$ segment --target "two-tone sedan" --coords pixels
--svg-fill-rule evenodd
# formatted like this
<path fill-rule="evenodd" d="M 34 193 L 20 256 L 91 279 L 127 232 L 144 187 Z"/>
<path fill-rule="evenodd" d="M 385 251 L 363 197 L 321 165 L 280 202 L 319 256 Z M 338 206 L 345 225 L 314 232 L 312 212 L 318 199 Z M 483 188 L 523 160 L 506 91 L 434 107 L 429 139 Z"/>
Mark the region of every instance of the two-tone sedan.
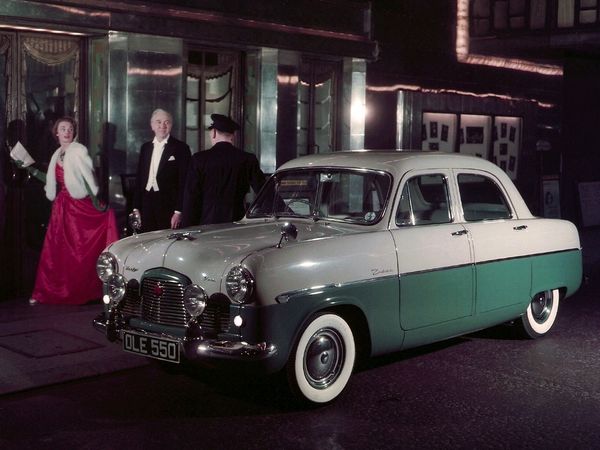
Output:
<path fill-rule="evenodd" d="M 491 163 L 479 158 L 444 153 L 351 151 L 302 157 L 284 164 L 267 182 L 241 222 L 137 234 L 110 245 L 100 257 L 96 269 L 105 286 L 105 312 L 93 322 L 112 341 L 119 341 L 124 351 L 175 363 L 186 361 L 227 369 L 244 365 L 266 372 L 286 371 L 292 391 L 312 403 L 326 403 L 336 398 L 347 385 L 357 358 L 379 355 L 434 342 L 513 320 L 521 326 L 525 336 L 536 338 L 545 335 L 555 323 L 560 302 L 578 289 L 582 278 L 581 248 L 577 229 L 568 221 L 533 217 L 508 175 Z"/>

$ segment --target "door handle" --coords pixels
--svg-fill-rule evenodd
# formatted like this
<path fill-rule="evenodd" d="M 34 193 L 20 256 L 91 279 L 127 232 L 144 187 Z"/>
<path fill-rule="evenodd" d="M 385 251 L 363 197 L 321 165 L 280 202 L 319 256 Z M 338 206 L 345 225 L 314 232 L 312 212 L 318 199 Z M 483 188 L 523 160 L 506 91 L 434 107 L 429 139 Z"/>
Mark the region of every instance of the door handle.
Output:
<path fill-rule="evenodd" d="M 513 230 L 518 231 L 524 230 L 528 228 L 527 225 L 521 225 L 513 227 Z"/>
<path fill-rule="evenodd" d="M 453 237 L 454 236 L 459 236 L 467 234 L 467 230 L 463 229 L 463 230 L 456 231 L 451 233 Z"/>

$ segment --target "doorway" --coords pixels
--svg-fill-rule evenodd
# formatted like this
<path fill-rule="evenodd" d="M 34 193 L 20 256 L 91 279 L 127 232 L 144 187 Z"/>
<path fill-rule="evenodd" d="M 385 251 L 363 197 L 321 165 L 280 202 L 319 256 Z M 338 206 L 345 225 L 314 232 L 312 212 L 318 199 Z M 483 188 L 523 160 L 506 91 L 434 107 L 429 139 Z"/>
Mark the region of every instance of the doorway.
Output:
<path fill-rule="evenodd" d="M 53 152 L 58 146 L 52 134 L 52 127 L 56 119 L 66 115 L 77 118 L 79 109 L 81 38 L 41 33 L 0 32 L 0 144 L 2 151 L 1 183 L 3 187 L 0 215 L 6 219 L 0 228 L 0 253 L 4 263 L 0 281 L 3 287 L 0 291 L 0 297 L 10 298 L 29 295 L 33 285 L 38 260 L 46 231 L 51 205 L 45 196 L 43 184 L 12 165 L 7 154 L 19 140 L 35 160 L 35 167 L 45 172 Z"/>

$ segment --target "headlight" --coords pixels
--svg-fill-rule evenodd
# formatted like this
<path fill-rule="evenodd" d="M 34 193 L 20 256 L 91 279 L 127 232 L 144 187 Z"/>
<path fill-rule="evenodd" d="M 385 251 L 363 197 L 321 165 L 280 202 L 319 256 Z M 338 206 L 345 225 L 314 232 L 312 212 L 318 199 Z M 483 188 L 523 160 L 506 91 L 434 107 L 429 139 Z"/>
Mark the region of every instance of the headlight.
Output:
<path fill-rule="evenodd" d="M 206 293 L 203 288 L 195 284 L 192 284 L 185 289 L 184 294 L 184 304 L 186 309 L 191 316 L 195 318 L 202 314 L 205 308 L 207 303 L 208 297 Z"/>
<path fill-rule="evenodd" d="M 236 266 L 230 270 L 226 278 L 226 289 L 229 296 L 232 300 L 238 303 L 246 303 L 251 300 L 254 289 L 255 280 L 254 279 L 248 270 L 241 266 Z"/>
<path fill-rule="evenodd" d="M 107 285 L 108 295 L 110 299 L 116 306 L 119 302 L 123 299 L 125 295 L 127 284 L 126 278 L 119 274 L 114 274 L 109 277 L 107 281 Z"/>
<path fill-rule="evenodd" d="M 103 282 L 107 282 L 110 276 L 114 274 L 118 271 L 118 266 L 116 258 L 112 254 L 107 252 L 103 252 L 98 258 L 96 265 L 96 271 L 98 276 Z"/>

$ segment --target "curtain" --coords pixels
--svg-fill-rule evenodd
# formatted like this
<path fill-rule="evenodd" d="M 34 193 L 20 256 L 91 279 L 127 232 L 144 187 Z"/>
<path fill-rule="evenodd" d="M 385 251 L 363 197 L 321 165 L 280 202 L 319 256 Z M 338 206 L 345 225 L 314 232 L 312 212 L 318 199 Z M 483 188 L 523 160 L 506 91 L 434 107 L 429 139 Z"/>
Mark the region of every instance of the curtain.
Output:
<path fill-rule="evenodd" d="M 16 105 L 15 100 L 7 93 L 11 92 L 14 81 L 11 75 L 14 62 L 11 56 L 11 36 L 0 34 L 0 54 L 5 58 L 5 71 L 4 75 L 5 79 L 5 91 L 6 95 L 5 114 L 6 125 L 8 125 L 9 120 L 14 117 Z"/>
<path fill-rule="evenodd" d="M 25 83 L 27 72 L 26 56 L 29 56 L 39 63 L 49 66 L 58 66 L 74 60 L 72 76 L 74 80 L 74 115 L 77 115 L 77 108 L 79 101 L 79 73 L 80 55 L 79 40 L 67 38 L 54 38 L 24 37 L 22 41 L 22 73 L 20 90 L 19 95 L 21 98 L 19 116 L 25 121 L 27 110 L 27 93 L 25 87 Z"/>

